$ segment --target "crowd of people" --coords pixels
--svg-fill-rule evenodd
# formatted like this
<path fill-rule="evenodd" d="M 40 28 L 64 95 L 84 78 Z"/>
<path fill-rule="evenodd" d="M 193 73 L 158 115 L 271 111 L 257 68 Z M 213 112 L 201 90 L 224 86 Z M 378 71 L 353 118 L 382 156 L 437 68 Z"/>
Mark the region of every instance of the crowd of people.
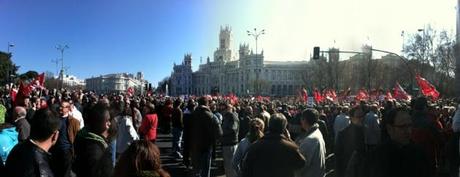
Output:
<path fill-rule="evenodd" d="M 217 96 L 183 97 L 168 97 L 156 95 L 100 94 L 78 90 L 37 90 L 18 98 L 11 98 L 10 89 L 3 89 L 0 105 L 0 175 L 8 177 L 50 176 L 61 177 L 167 177 L 171 175 L 161 166 L 160 151 L 157 145 L 157 134 L 172 134 L 172 156 L 181 161 L 192 176 L 209 177 L 217 153 L 221 153 L 223 160 L 223 168 L 227 177 L 396 177 L 416 177 L 459 176 L 460 111 L 457 111 L 457 100 L 445 99 L 433 101 L 425 97 L 418 97 L 410 101 L 396 100 L 334 100 L 311 104 L 286 98 L 279 99 L 229 98 Z"/>

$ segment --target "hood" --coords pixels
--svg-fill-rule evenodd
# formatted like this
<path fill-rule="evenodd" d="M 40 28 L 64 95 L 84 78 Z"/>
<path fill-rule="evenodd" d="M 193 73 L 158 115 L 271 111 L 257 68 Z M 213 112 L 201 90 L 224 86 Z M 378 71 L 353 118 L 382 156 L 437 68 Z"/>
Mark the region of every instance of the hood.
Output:
<path fill-rule="evenodd" d="M 16 138 L 16 140 L 18 136 L 18 132 L 17 132 L 15 127 L 9 127 L 11 128 L 6 128 L 0 131 L 1 134 L 6 135 L 9 137 L 14 138 Z"/>
<path fill-rule="evenodd" d="M 108 147 L 107 143 L 104 138 L 99 135 L 96 134 L 88 131 L 86 127 L 82 128 L 77 134 L 77 138 L 81 138 L 83 139 L 96 141 L 100 143 L 106 148 Z"/>

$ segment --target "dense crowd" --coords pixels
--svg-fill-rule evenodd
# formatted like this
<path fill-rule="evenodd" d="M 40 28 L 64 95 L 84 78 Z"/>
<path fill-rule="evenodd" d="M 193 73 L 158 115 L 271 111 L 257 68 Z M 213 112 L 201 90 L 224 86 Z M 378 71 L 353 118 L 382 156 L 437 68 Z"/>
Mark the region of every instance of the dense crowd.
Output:
<path fill-rule="evenodd" d="M 217 149 L 222 149 L 223 167 L 227 177 L 359 177 L 413 177 L 459 176 L 459 159 L 460 117 L 456 100 L 444 99 L 433 101 L 424 97 L 418 97 L 410 101 L 394 100 L 336 100 L 310 104 L 294 98 L 266 98 L 262 99 L 213 96 L 168 97 L 156 95 L 100 94 L 78 90 L 38 90 L 19 96 L 11 97 L 11 90 L 16 88 L 4 88 L 1 93 L 0 108 L 0 175 L 8 177 L 52 176 L 61 177 L 132 177 L 166 177 L 170 174 L 162 168 L 159 149 L 156 145 L 157 134 L 172 134 L 172 156 L 181 160 L 192 176 L 209 177 L 211 168 Z"/>

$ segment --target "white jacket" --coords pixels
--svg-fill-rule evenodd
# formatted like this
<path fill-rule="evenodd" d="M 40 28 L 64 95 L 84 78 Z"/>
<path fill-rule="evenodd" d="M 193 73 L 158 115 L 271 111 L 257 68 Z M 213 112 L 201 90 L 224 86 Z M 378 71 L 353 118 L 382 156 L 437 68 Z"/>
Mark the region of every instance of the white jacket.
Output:
<path fill-rule="evenodd" d="M 297 143 L 298 143 L 300 152 L 306 159 L 304 167 L 295 173 L 295 177 L 320 177 L 324 176 L 326 169 L 325 163 L 326 159 L 326 152 L 325 143 L 322 135 L 317 125 L 315 130 L 308 135 L 301 137 L 299 137 Z"/>
<path fill-rule="evenodd" d="M 118 126 L 117 145 L 116 149 L 117 153 L 123 153 L 131 143 L 132 142 L 139 139 L 139 137 L 133 125 L 131 116 L 119 116 L 118 119 Z"/>

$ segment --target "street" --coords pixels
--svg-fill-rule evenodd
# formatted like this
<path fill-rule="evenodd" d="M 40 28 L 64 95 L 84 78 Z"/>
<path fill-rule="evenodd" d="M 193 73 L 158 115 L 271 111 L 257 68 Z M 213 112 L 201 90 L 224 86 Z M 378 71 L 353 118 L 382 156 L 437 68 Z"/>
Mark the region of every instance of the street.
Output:
<path fill-rule="evenodd" d="M 163 168 L 170 173 L 171 177 L 187 177 L 191 176 L 191 172 L 184 166 L 181 159 L 177 159 L 173 157 L 171 152 L 172 150 L 172 135 L 168 134 L 169 135 L 163 134 L 159 134 L 156 144 L 160 149 L 161 153 L 161 159 Z M 211 177 L 225 177 L 225 173 L 223 167 L 223 161 L 221 152 L 221 148 L 217 148 L 216 153 L 216 159 L 212 161 L 211 172 Z"/>

